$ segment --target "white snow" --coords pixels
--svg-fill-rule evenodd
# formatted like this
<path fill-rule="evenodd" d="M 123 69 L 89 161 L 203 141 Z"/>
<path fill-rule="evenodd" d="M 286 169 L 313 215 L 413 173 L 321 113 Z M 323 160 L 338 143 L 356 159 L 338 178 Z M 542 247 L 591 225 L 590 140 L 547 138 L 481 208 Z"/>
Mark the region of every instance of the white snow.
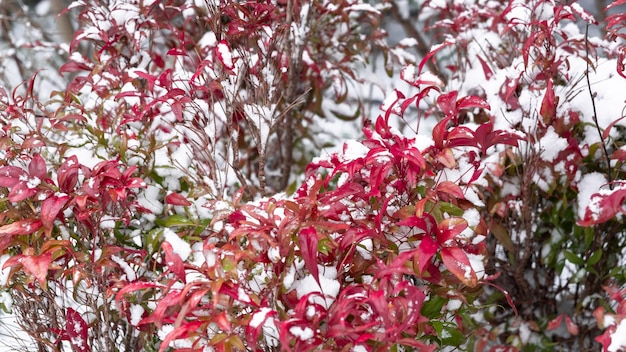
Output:
<path fill-rule="evenodd" d="M 581 219 L 584 217 L 586 209 L 590 202 L 592 195 L 599 192 L 602 186 L 606 184 L 607 182 L 605 175 L 597 172 L 593 172 L 588 174 L 583 175 L 579 182 L 577 186 L 579 192 L 577 196 L 578 202 L 578 218 Z"/>
<path fill-rule="evenodd" d="M 183 260 L 186 260 L 190 256 L 191 252 L 191 247 L 189 243 L 180 238 L 178 234 L 177 234 L 169 228 L 164 228 L 163 232 L 164 240 L 168 242 L 172 245 L 173 251 L 176 254 Z"/>
<path fill-rule="evenodd" d="M 234 66 L 232 54 L 229 47 L 228 46 L 225 42 L 220 42 L 217 46 L 217 50 L 220 56 L 223 63 L 227 68 L 232 69 Z"/>
<path fill-rule="evenodd" d="M 553 162 L 556 158 L 560 152 L 566 149 L 568 145 L 567 139 L 561 137 L 557 134 L 552 126 L 549 126 L 546 131 L 546 133 L 539 141 L 537 146 L 535 146 L 535 150 L 540 150 L 541 152 L 540 156 L 544 160 L 549 162 Z"/>
<path fill-rule="evenodd" d="M 320 275 L 319 276 L 320 285 L 319 286 L 312 274 L 308 274 L 303 278 L 296 281 L 293 285 L 293 287 L 296 291 L 298 300 L 310 293 L 315 292 L 323 294 L 323 298 L 319 296 L 314 296 L 311 300 L 327 308 L 333 303 L 339 292 L 340 288 L 340 284 L 336 277 L 337 274 L 334 268 L 318 265 Z"/>
<path fill-rule="evenodd" d="M 262 307 L 257 311 L 253 313 L 249 325 L 250 327 L 255 328 L 262 326 L 263 335 L 267 344 L 270 346 L 278 346 L 278 342 L 279 332 L 275 324 L 274 319 L 270 314 L 275 314 L 275 311 L 267 307 Z"/>
<path fill-rule="evenodd" d="M 304 328 L 298 326 L 294 326 L 289 329 L 290 334 L 291 334 L 296 337 L 302 341 L 306 341 L 310 339 L 314 336 L 314 334 L 313 330 L 308 327 L 304 327 Z"/>
<path fill-rule="evenodd" d="M 142 318 L 143 313 L 144 315 L 145 309 L 140 305 L 134 304 L 130 304 L 130 313 L 131 317 L 130 318 L 130 322 L 133 326 L 137 326 L 137 325 Z"/>
<path fill-rule="evenodd" d="M 7 280 L 10 273 L 10 268 L 6 268 L 2 269 L 7 260 L 11 257 L 9 254 L 5 254 L 1 256 L 0 257 L 0 270 L 1 268 L 0 275 L 0 287 L 4 287 L 7 283 Z"/>
<path fill-rule="evenodd" d="M 360 142 L 355 140 L 349 140 L 344 143 L 342 156 L 345 161 L 355 160 L 359 158 L 365 157 L 370 150 Z"/>
<path fill-rule="evenodd" d="M 126 261 L 119 257 L 114 255 L 111 256 L 112 261 L 113 261 L 118 264 L 125 274 L 128 281 L 131 282 L 136 280 L 136 271 L 132 269 Z"/>
<path fill-rule="evenodd" d="M 608 352 L 616 352 L 620 351 L 624 348 L 626 348 L 626 319 L 622 319 L 618 325 L 615 331 L 611 335 L 611 343 L 608 348 Z"/>

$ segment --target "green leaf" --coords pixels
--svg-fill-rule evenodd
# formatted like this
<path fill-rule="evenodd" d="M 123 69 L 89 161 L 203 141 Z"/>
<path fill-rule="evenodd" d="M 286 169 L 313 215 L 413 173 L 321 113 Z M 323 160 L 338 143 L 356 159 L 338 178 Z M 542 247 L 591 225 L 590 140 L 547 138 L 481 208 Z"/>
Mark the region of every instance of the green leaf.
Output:
<path fill-rule="evenodd" d="M 234 269 L 236 268 L 236 263 L 234 259 L 234 258 L 227 256 L 221 260 L 221 265 L 224 271 L 229 272 Z"/>
<path fill-rule="evenodd" d="M 194 221 L 181 214 L 175 214 L 170 216 L 165 220 L 164 224 L 166 227 L 179 226 L 187 226 L 196 225 Z"/>
<path fill-rule="evenodd" d="M 451 203 L 447 202 L 439 202 L 439 206 L 442 212 L 446 213 L 452 216 L 461 216 L 465 213 L 462 209 L 455 205 Z"/>
<path fill-rule="evenodd" d="M 148 253 L 148 258 L 156 251 L 160 249 L 160 244 L 162 240 L 163 235 L 163 229 L 157 228 L 150 231 L 143 237 L 142 241 L 143 247 Z"/>
<path fill-rule="evenodd" d="M 584 264 L 584 260 L 580 257 L 570 250 L 565 250 L 564 253 L 565 258 L 572 263 L 578 265 L 582 265 Z"/>
<path fill-rule="evenodd" d="M 332 248 L 331 247 L 329 244 L 330 244 L 330 239 L 326 238 L 322 238 L 318 243 L 317 249 L 319 250 L 317 251 L 325 255 L 328 255 Z"/>
<path fill-rule="evenodd" d="M 504 226 L 497 222 L 493 222 L 491 226 L 491 232 L 497 240 L 505 249 L 511 253 L 515 253 L 515 247 L 508 232 Z"/>
<path fill-rule="evenodd" d="M 444 346 L 460 346 L 464 342 L 466 338 L 465 337 L 458 329 L 454 328 L 445 328 L 442 332 L 442 342 Z"/>
<path fill-rule="evenodd" d="M 431 324 L 435 330 L 441 342 L 441 346 L 459 346 L 465 341 L 465 337 L 458 329 L 456 325 L 449 323 L 445 323 L 438 321 L 432 321 Z"/>
<path fill-rule="evenodd" d="M 438 318 L 442 316 L 442 307 L 446 304 L 448 300 L 440 296 L 433 296 L 428 301 L 424 302 L 421 310 L 421 314 L 425 317 L 432 319 Z"/>
<path fill-rule="evenodd" d="M 602 255 L 602 249 L 598 249 L 588 258 L 587 262 L 587 266 L 592 266 L 596 264 L 601 259 Z"/>

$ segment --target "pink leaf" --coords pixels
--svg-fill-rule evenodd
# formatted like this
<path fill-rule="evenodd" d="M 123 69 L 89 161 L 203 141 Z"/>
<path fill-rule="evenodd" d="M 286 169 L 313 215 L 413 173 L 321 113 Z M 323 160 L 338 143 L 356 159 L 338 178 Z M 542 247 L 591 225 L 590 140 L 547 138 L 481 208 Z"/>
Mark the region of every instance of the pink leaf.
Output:
<path fill-rule="evenodd" d="M 14 202 L 18 202 L 30 198 L 38 192 L 37 188 L 32 186 L 29 182 L 22 181 L 12 188 L 8 196 L 9 201 Z"/>
<path fill-rule="evenodd" d="M 37 281 L 39 282 L 42 287 L 46 287 L 46 280 L 49 268 L 52 261 L 52 253 L 47 253 L 39 256 L 35 255 L 26 255 L 22 257 L 19 261 L 23 266 L 24 270 L 34 276 Z"/>
<path fill-rule="evenodd" d="M 47 169 L 45 161 L 41 155 L 37 154 L 33 156 L 28 168 L 29 168 L 29 173 L 31 177 L 36 177 L 42 180 L 46 177 L 47 173 Z"/>
<path fill-rule="evenodd" d="M 453 91 L 448 93 L 442 94 L 437 98 L 437 103 L 440 109 L 446 117 L 451 117 L 456 115 L 458 110 L 457 109 L 457 101 L 458 91 Z"/>
<path fill-rule="evenodd" d="M 4 166 L 0 168 L 0 187 L 10 188 L 15 186 L 16 184 L 20 182 L 20 177 L 25 174 L 24 170 L 18 167 L 12 166 Z"/>
<path fill-rule="evenodd" d="M 579 332 L 579 328 L 578 325 L 573 322 L 571 318 L 567 315 L 565 317 L 566 326 L 567 330 L 571 335 L 576 336 L 577 336 Z"/>
<path fill-rule="evenodd" d="M 549 331 L 558 329 L 560 326 L 562 322 L 563 318 L 563 314 L 562 314 L 560 315 L 559 315 L 555 318 L 549 321 L 546 329 Z"/>
<path fill-rule="evenodd" d="M 0 235 L 5 236 L 29 235 L 39 230 L 42 226 L 42 221 L 33 219 L 28 219 L 24 220 L 16 221 L 10 224 L 4 225 L 0 227 Z"/>
<path fill-rule="evenodd" d="M 44 200 L 41 206 L 41 219 L 43 224 L 45 228 L 51 228 L 54 220 L 60 211 L 65 205 L 69 199 L 69 196 L 65 195 L 60 196 L 54 195 Z"/>

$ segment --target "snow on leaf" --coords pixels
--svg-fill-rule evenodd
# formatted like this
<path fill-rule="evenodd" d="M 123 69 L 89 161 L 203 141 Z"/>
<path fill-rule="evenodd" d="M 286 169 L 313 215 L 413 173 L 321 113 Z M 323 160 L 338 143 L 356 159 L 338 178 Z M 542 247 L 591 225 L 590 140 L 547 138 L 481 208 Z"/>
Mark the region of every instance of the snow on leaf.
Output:
<path fill-rule="evenodd" d="M 24 170 L 18 167 L 12 166 L 4 166 L 0 168 L 0 186 L 2 187 L 9 188 L 13 187 L 20 182 L 20 177 L 25 174 Z"/>
<path fill-rule="evenodd" d="M 467 221 L 462 218 L 455 217 L 451 218 L 448 218 L 441 221 L 438 226 L 437 241 L 440 245 L 442 245 L 452 239 L 465 230 L 468 226 Z"/>
<path fill-rule="evenodd" d="M 447 269 L 466 285 L 470 287 L 475 287 L 477 283 L 477 277 L 466 253 L 461 249 L 457 247 L 445 247 L 441 249 L 441 258 Z"/>
<path fill-rule="evenodd" d="M 89 352 L 90 350 L 88 343 L 88 325 L 79 313 L 72 308 L 68 308 L 66 315 L 66 324 L 65 331 L 75 352 Z"/>
<path fill-rule="evenodd" d="M 175 274 L 181 281 L 186 282 L 186 278 L 184 264 L 181 258 L 178 254 L 174 253 L 173 248 L 171 243 L 164 241 L 161 245 L 165 255 L 166 264 L 171 272 Z"/>
<path fill-rule="evenodd" d="M 4 225 L 0 227 L 0 235 L 3 236 L 29 235 L 41 228 L 43 224 L 41 220 L 33 219 L 28 219 L 24 220 L 16 221 L 10 224 Z"/>
<path fill-rule="evenodd" d="M 223 40 L 217 45 L 216 50 L 217 54 L 220 61 L 225 67 L 232 70 L 234 67 L 234 65 L 232 53 L 226 41 Z"/>

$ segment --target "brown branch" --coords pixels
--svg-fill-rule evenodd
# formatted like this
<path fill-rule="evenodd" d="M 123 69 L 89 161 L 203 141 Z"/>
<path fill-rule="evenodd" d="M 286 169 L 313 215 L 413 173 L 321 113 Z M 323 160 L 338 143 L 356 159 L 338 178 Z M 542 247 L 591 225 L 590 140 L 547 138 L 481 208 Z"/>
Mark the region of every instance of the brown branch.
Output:
<path fill-rule="evenodd" d="M 417 48 L 418 53 L 422 58 L 427 56 L 430 51 L 430 47 L 427 43 L 426 40 L 417 30 L 413 24 L 413 22 L 403 17 L 395 1 L 391 1 L 391 13 L 394 18 L 403 28 L 406 34 L 410 37 L 414 38 L 417 42 Z M 440 78 L 445 81 L 445 77 L 441 72 L 439 68 L 433 60 L 427 60 L 426 65 L 431 72 Z"/>

